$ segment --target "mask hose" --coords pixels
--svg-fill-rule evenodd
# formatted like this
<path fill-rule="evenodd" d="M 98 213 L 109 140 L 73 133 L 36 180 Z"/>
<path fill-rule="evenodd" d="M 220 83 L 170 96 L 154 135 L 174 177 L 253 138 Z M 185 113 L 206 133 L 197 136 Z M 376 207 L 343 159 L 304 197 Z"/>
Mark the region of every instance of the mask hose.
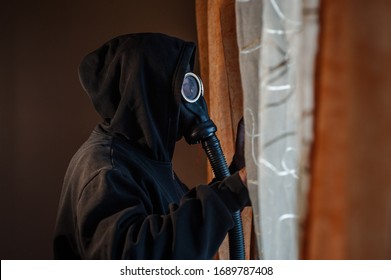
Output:
<path fill-rule="evenodd" d="M 226 177 L 230 176 L 230 174 L 226 160 L 221 148 L 220 143 L 216 135 L 213 133 L 212 135 L 206 138 L 201 140 L 202 146 L 205 151 L 207 156 L 210 163 L 216 179 L 221 180 Z M 245 260 L 245 253 L 244 238 L 241 218 L 240 211 L 233 212 L 234 228 L 229 231 L 229 240 L 230 260 Z"/>
<path fill-rule="evenodd" d="M 185 74 L 184 80 L 181 91 L 182 97 L 181 115 L 183 120 L 197 120 L 196 124 L 184 125 L 185 131 L 184 135 L 188 144 L 195 144 L 201 142 L 213 170 L 215 176 L 217 180 L 222 180 L 230 175 L 229 169 L 224 155 L 221 148 L 220 143 L 215 133 L 217 129 L 213 121 L 209 118 L 206 104 L 203 95 L 203 87 L 201 79 L 193 73 L 190 72 Z M 233 212 L 234 227 L 228 232 L 229 238 L 230 259 L 235 260 L 245 260 L 245 253 L 244 238 L 240 211 Z"/>

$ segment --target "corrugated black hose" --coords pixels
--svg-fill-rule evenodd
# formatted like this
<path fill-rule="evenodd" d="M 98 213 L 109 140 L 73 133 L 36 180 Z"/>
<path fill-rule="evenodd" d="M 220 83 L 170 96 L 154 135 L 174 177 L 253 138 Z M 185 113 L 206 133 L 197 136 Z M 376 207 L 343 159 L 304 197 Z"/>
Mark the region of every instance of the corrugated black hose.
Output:
<path fill-rule="evenodd" d="M 229 169 L 224 155 L 221 148 L 220 143 L 216 135 L 214 134 L 201 140 L 202 146 L 206 153 L 209 161 L 212 167 L 216 179 L 221 180 L 230 175 Z M 234 224 L 234 228 L 229 231 L 229 239 L 230 259 L 235 260 L 245 260 L 245 252 L 244 239 L 241 216 L 240 211 L 236 211 L 233 215 Z"/>

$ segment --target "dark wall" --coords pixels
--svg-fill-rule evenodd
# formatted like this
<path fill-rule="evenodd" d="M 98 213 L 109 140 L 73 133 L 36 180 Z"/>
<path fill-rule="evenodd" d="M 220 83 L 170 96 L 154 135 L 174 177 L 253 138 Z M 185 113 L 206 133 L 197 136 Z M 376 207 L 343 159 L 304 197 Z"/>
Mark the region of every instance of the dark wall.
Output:
<path fill-rule="evenodd" d="M 169 1 L 151 0 L 136 1 L 122 0 L 111 1 L 103 0 L 88 1 L 84 0 L 62 1 L 23 1 L 2 0 L 0 7 L 0 121 L 1 128 L 0 137 L 0 211 L 0 255 L 1 259 L 52 259 L 51 246 L 54 223 L 63 177 L 70 158 L 79 146 L 87 137 L 99 119 L 78 81 L 77 68 L 82 57 L 99 46 L 112 37 L 122 34 L 136 32 L 162 32 L 187 40 L 196 41 L 194 0 L 173 0 Z M 180 176 L 190 185 L 205 181 L 205 161 L 200 147 L 189 147 L 181 141 L 176 151 L 174 163 Z"/>

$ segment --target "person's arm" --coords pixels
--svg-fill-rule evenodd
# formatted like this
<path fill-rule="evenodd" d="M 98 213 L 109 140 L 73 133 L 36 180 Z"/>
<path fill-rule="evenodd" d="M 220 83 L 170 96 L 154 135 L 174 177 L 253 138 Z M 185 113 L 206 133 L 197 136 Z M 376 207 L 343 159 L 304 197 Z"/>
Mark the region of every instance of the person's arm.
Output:
<path fill-rule="evenodd" d="M 201 185 L 191 190 L 185 194 L 178 205 L 170 204 L 167 215 L 152 214 L 154 206 L 143 187 L 138 186 L 135 182 L 115 170 L 102 170 L 85 188 L 78 202 L 77 211 L 78 244 L 84 258 L 91 259 L 211 259 L 214 255 L 227 233 L 233 226 L 232 213 L 243 208 L 248 203 L 249 199 L 247 188 L 243 183 L 239 172 L 220 182 L 216 182 L 209 186 Z"/>

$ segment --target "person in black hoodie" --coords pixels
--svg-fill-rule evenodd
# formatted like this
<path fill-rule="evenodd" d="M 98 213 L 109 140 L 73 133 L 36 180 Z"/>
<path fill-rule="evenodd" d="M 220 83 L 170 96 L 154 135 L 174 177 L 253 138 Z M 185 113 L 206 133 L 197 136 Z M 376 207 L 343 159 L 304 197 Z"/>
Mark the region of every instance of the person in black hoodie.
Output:
<path fill-rule="evenodd" d="M 81 83 L 103 121 L 95 127 L 89 138 L 74 155 L 67 170 L 60 199 L 55 229 L 54 244 L 54 259 L 212 259 L 227 233 L 234 225 L 231 214 L 249 204 L 249 195 L 245 183 L 245 167 L 238 172 L 234 161 L 230 169 L 236 172 L 222 181 L 215 181 L 208 185 L 200 185 L 189 190 L 178 178 L 172 168 L 172 160 L 175 144 L 183 135 L 184 130 L 191 120 L 181 117 L 181 89 L 185 74 L 193 67 L 195 44 L 162 34 L 144 33 L 124 35 L 114 38 L 84 58 L 79 67 L 79 75 Z"/>

